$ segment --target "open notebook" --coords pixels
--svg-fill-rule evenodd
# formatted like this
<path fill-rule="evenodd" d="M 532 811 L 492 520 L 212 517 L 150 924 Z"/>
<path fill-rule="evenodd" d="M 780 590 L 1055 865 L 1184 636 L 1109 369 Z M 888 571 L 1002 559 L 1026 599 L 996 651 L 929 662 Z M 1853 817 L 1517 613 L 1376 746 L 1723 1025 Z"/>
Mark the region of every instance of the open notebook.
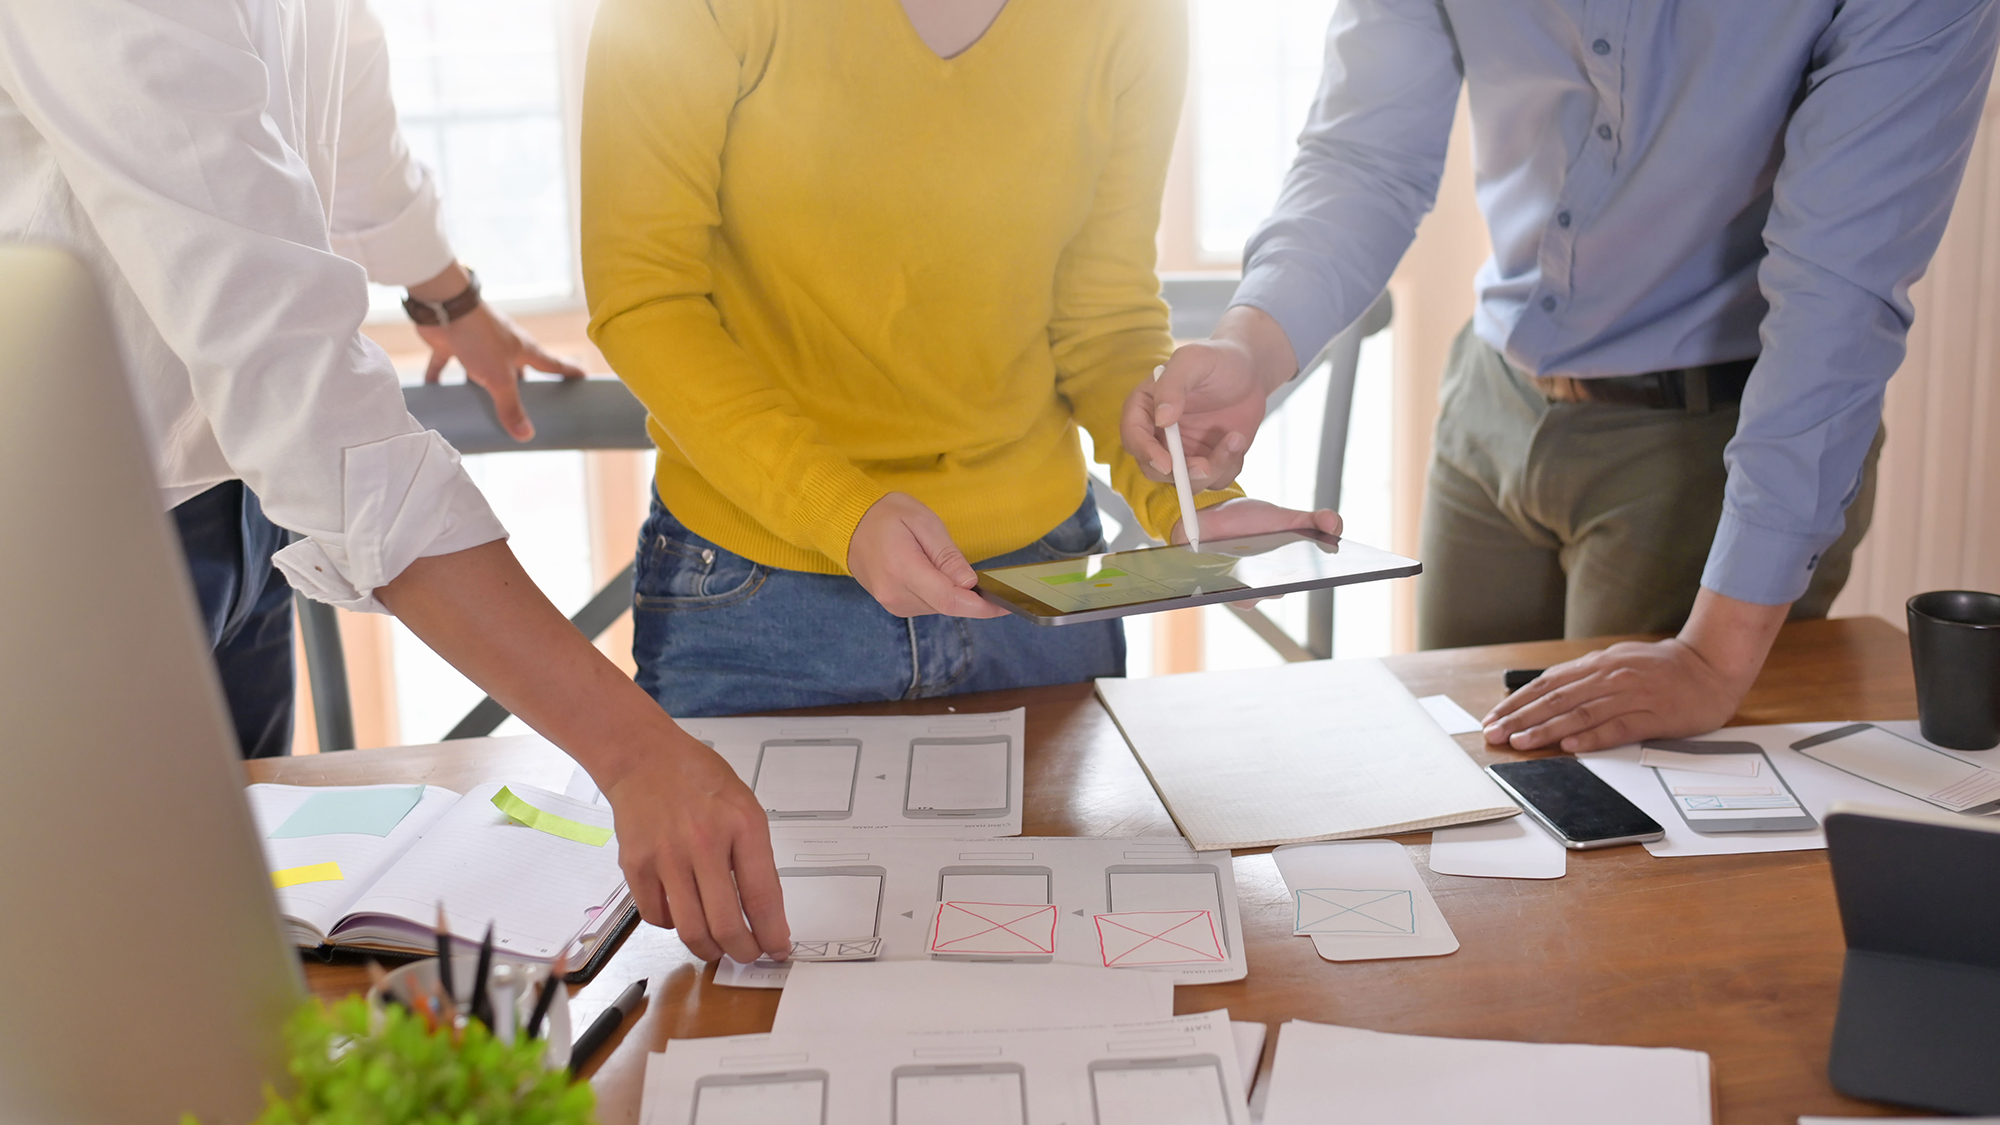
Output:
<path fill-rule="evenodd" d="M 282 913 L 295 944 L 407 954 L 433 952 L 438 904 L 446 909 L 448 926 L 461 943 L 477 943 L 491 921 L 497 950 L 514 957 L 550 961 L 567 950 L 574 980 L 589 976 L 637 916 L 619 867 L 610 811 L 532 787 L 487 783 L 460 795 L 436 786 L 402 785 L 311 787 L 259 784 L 247 788 Z"/>

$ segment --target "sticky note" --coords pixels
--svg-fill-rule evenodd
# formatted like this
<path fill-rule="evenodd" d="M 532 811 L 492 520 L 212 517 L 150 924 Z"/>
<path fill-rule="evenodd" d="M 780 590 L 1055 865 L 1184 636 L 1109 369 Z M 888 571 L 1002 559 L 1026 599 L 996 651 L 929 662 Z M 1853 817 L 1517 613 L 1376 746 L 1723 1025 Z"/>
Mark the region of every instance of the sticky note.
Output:
<path fill-rule="evenodd" d="M 289 868 L 273 872 L 271 877 L 274 887 L 280 889 L 303 884 L 330 881 L 344 881 L 344 876 L 337 862 L 328 861 L 320 863 Z"/>
<path fill-rule="evenodd" d="M 422 798 L 423 786 L 398 786 L 328 791 L 313 794 L 268 836 L 271 840 L 335 834 L 362 834 L 385 837 L 403 820 Z"/>
<path fill-rule="evenodd" d="M 593 846 L 601 847 L 613 836 L 612 829 L 582 823 L 532 806 L 503 786 L 492 798 L 492 803 L 515 822 L 556 836 Z"/>

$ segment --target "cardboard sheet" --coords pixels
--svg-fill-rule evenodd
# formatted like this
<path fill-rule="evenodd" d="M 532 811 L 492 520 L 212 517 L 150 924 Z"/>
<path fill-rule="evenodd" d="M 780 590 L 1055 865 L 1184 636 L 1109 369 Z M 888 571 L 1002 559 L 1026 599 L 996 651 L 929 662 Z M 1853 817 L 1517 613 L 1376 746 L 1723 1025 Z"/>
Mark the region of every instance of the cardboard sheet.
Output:
<path fill-rule="evenodd" d="M 855 1035 L 849 1032 L 787 1033 L 676 1040 L 648 1059 L 641 1117 L 642 1125 L 884 1125 L 1027 1125 L 1028 1121 L 1108 1125 L 1250 1125 L 1235 1034 L 1225 1011 L 1109 1027 Z"/>
<path fill-rule="evenodd" d="M 819 959 L 800 942 L 851 943 L 878 938 L 881 960 L 1008 961 L 1170 971 L 1181 984 L 1239 980 L 1246 971 L 1232 860 L 1227 852 L 1197 853 L 1179 838 L 1019 838 L 980 840 L 848 836 L 831 839 L 778 841 L 777 860 L 797 960 Z M 725 958 L 716 971 L 716 983 L 741 987 L 783 987 L 790 965 L 761 961 L 746 966 Z"/>
<path fill-rule="evenodd" d="M 1519 811 L 1380 661 L 1313 661 L 1245 671 L 1197 673 L 1139 679 L 1099 679 L 1097 689 L 1189 842 L 1202 849 L 1244 848 L 1385 834 L 1487 820 Z"/>
<path fill-rule="evenodd" d="M 1285 846 L 1273 851 L 1273 859 L 1294 898 L 1295 933 L 1310 935 L 1319 956 L 1332 962 L 1448 955 L 1460 945 L 1403 846 L 1391 841 L 1348 841 Z"/>
<path fill-rule="evenodd" d="M 1620 1125 L 1711 1125 L 1710 1059 L 1705 1053 L 1680 1049 L 1509 1042 L 1396 1035 L 1295 1020 L 1281 1026 L 1263 1125 L 1320 1125 L 1328 1121 L 1393 1122 L 1397 1125 L 1546 1125 L 1551 1122 L 1616 1122 Z"/>

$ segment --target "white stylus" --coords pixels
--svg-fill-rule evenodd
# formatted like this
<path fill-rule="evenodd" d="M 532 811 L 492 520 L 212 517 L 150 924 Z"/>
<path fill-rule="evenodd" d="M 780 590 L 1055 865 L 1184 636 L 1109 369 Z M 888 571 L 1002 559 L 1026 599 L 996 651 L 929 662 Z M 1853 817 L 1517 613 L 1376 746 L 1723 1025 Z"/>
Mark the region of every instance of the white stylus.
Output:
<path fill-rule="evenodd" d="M 1179 424 L 1177 422 L 1163 428 L 1171 460 L 1172 473 L 1181 511 L 1183 528 L 1191 548 L 1200 551 L 1200 538 L 1197 512 L 1188 472 Z M 1152 374 L 1156 383 L 1164 371 L 1164 366 L 1158 366 Z"/>

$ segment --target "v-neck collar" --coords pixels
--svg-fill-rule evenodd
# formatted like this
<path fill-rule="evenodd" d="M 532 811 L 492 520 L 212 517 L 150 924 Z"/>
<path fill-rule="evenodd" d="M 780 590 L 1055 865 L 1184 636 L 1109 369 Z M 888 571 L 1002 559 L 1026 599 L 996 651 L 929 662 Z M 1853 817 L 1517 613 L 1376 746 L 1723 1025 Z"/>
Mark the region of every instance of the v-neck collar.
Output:
<path fill-rule="evenodd" d="M 1029 0 L 1005 0 L 1000 10 L 978 38 L 957 53 L 947 58 L 938 54 L 919 34 L 901 0 L 877 0 L 888 9 L 887 13 L 900 30 L 901 36 L 908 45 L 938 67 L 948 72 L 960 65 L 992 51 L 987 45 L 1006 29 L 1015 10 Z"/>

